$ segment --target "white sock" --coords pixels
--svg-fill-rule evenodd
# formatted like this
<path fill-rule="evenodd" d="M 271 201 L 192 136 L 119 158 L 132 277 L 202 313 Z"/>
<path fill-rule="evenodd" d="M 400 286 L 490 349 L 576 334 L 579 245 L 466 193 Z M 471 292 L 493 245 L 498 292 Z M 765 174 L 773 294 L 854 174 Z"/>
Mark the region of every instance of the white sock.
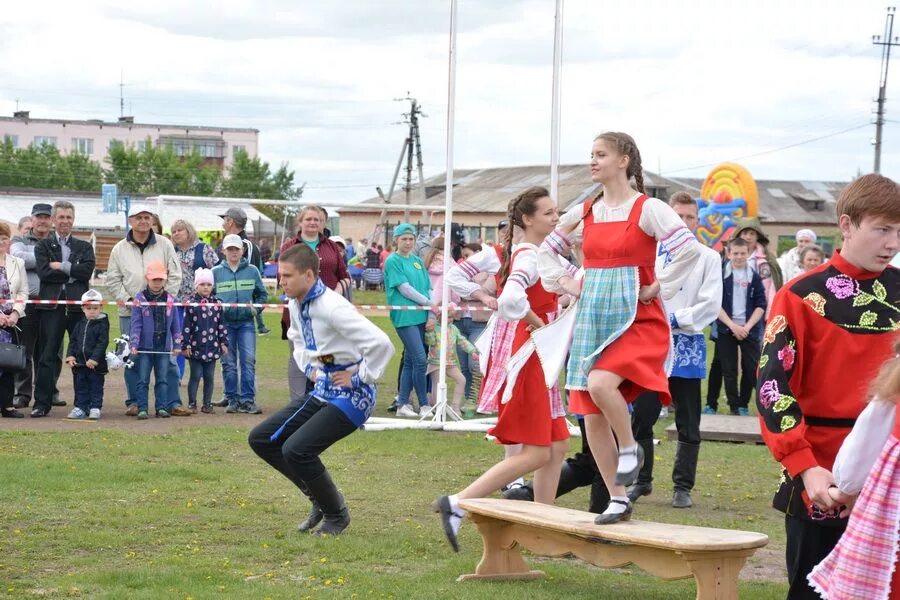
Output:
<path fill-rule="evenodd" d="M 449 520 L 454 533 L 458 533 L 463 519 L 466 516 L 467 512 L 459 507 L 459 500 L 458 495 L 452 495 L 448 497 L 452 513 Z"/>
<path fill-rule="evenodd" d="M 613 496 L 608 506 L 603 514 L 620 514 L 625 512 L 628 506 L 629 502 L 627 496 Z M 624 503 L 614 502 L 615 499 Z"/>
<path fill-rule="evenodd" d="M 636 444 L 628 447 L 620 447 L 619 451 L 617 473 L 627 473 L 632 471 L 638 466 L 637 455 L 633 451 L 639 446 Z"/>
<path fill-rule="evenodd" d="M 523 477 L 519 477 L 514 480 L 507 485 L 508 490 L 509 489 L 514 488 L 523 487 L 525 482 Z"/>

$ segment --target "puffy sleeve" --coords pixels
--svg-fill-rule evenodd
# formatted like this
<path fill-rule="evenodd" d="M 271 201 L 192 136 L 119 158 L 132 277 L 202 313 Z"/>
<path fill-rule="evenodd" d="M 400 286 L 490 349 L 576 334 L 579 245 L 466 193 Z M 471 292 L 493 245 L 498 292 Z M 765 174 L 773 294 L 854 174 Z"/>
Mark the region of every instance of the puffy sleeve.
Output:
<path fill-rule="evenodd" d="M 710 324 L 715 322 L 722 304 L 723 281 L 720 256 L 714 251 L 708 248 L 700 247 L 701 254 L 694 268 L 697 273 L 701 275 L 701 283 L 693 304 L 675 310 L 673 314 L 679 328 L 697 333 L 701 333 Z"/>
<path fill-rule="evenodd" d="M 656 273 L 661 287 L 661 295 L 664 300 L 671 299 L 681 288 L 685 280 L 691 273 L 700 253 L 700 244 L 673 209 L 659 199 L 651 198 L 644 203 L 639 223 L 640 228 L 646 233 L 656 238 L 660 246 L 659 251 L 665 257 L 663 268 Z"/>
<path fill-rule="evenodd" d="M 345 340 L 361 353 L 362 361 L 355 376 L 363 383 L 374 384 L 382 377 L 394 352 L 394 347 L 387 335 L 370 321 L 359 313 L 357 309 L 348 302 L 342 302 L 331 311 L 329 315 L 330 326 Z"/>
<path fill-rule="evenodd" d="M 484 288 L 473 280 L 481 273 L 496 274 L 500 269 L 500 262 L 495 249 L 491 247 L 485 247 L 484 249 L 461 262 L 451 266 L 446 275 L 446 279 L 450 288 L 462 298 L 469 298 L 471 294 Z"/>
<path fill-rule="evenodd" d="M 559 261 L 560 257 L 568 254 L 574 244 L 580 241 L 583 228 L 583 206 L 579 205 L 571 209 L 561 217 L 557 229 L 549 234 L 541 245 L 538 254 L 538 271 L 542 284 L 546 290 L 556 293 L 563 292 L 557 281 L 565 276 L 575 277 L 569 268 L 569 263 Z M 563 233 L 563 229 L 577 222 L 578 224 L 575 230 L 568 234 Z"/>
<path fill-rule="evenodd" d="M 797 343 L 797 335 L 804 332 L 803 306 L 798 306 L 790 293 L 776 295 L 771 318 L 765 329 L 758 374 L 757 403 L 762 437 L 775 459 L 781 463 L 791 476 L 795 477 L 803 471 L 819 464 L 806 437 L 806 427 L 802 408 L 792 389 L 792 383 L 802 379 L 803 363 L 809 359 Z"/>
<path fill-rule="evenodd" d="M 512 269 L 501 294 L 498 298 L 498 311 L 500 316 L 509 321 L 517 321 L 525 317 L 530 309 L 526 290 L 539 280 L 537 263 L 538 259 L 538 252 L 532 247 L 519 252 L 516 256 Z"/>
<path fill-rule="evenodd" d="M 837 487 L 846 494 L 855 495 L 859 493 L 868 475 L 875 463 L 894 426 L 895 421 L 896 407 L 895 403 L 882 401 L 876 398 L 871 401 L 857 419 L 851 432 L 843 442 L 835 460 L 832 471 Z"/>

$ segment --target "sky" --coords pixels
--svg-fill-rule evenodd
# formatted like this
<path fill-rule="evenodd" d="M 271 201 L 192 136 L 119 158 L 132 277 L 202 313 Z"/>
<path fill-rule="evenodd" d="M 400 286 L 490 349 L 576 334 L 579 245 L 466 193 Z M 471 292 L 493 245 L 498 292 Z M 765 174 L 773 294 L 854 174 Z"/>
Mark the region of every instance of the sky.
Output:
<path fill-rule="evenodd" d="M 376 185 L 387 191 L 407 130 L 400 123 L 410 104 L 394 100 L 413 95 L 422 106 L 421 132 L 425 177 L 446 171 L 450 0 L 344 0 L 335 3 L 304 0 L 158 0 L 133 4 L 110 0 L 8 2 L 0 13 L 0 114 L 11 115 L 17 106 L 35 118 L 114 119 L 119 116 L 119 82 L 124 81 L 125 110 L 139 122 L 258 128 L 261 157 L 275 167 L 287 161 L 309 201 L 343 203 L 374 197 Z M 638 141 L 646 170 L 678 177 L 704 177 L 715 164 L 735 159 L 759 179 L 826 180 L 844 181 L 873 169 L 874 116 L 882 49 L 872 45 L 872 35 L 884 33 L 885 2 L 870 0 L 699 0 L 565 1 L 561 82 L 561 163 L 587 163 L 593 136 L 606 130 L 627 131 Z M 456 169 L 549 164 L 554 0 L 459 0 L 453 161 Z M 896 49 L 887 98 L 881 172 L 900 180 L 900 47 Z"/>

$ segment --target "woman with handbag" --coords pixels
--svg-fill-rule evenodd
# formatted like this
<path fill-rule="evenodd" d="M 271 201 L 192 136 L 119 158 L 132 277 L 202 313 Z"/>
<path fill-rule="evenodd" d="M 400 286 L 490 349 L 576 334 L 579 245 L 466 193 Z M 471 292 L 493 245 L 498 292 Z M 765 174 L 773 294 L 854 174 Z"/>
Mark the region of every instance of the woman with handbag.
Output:
<path fill-rule="evenodd" d="M 13 407 L 14 383 L 14 372 L 24 369 L 24 347 L 19 344 L 18 333 L 16 326 L 18 320 L 24 316 L 28 290 L 24 262 L 20 259 L 8 254 L 11 234 L 10 228 L 6 223 L 0 222 L 0 418 L 21 418 L 25 416 Z"/>

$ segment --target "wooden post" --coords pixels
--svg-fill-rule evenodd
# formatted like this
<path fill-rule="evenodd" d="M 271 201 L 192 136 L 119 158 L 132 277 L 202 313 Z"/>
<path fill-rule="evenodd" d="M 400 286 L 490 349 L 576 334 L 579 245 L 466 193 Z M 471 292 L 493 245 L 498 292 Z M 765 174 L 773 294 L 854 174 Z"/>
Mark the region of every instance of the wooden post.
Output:
<path fill-rule="evenodd" d="M 711 554 L 702 554 L 682 553 L 683 558 L 688 564 L 695 578 L 697 589 L 696 600 L 738 600 L 738 578 L 741 570 L 748 556 L 752 555 L 753 551 L 734 551 Z"/>
<path fill-rule="evenodd" d="M 510 524 L 475 514 L 469 514 L 470 518 L 478 528 L 483 540 L 483 555 L 475 574 L 461 575 L 456 581 L 481 580 L 529 580 L 539 578 L 545 574 L 541 571 L 531 571 L 522 556 L 515 541 L 510 540 L 506 533 Z"/>

